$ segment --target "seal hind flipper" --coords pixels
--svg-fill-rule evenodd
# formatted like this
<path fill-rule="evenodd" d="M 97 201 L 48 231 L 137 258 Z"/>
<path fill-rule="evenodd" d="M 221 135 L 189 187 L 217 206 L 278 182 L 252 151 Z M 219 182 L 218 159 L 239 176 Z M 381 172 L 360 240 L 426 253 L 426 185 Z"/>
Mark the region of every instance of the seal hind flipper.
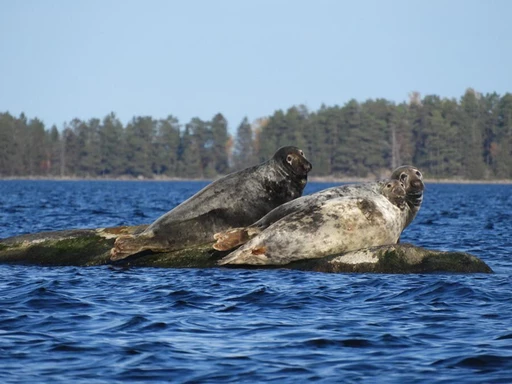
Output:
<path fill-rule="evenodd" d="M 146 240 L 152 238 L 147 236 L 137 235 L 122 235 L 116 238 L 114 245 L 110 252 L 110 261 L 116 261 L 124 259 L 130 256 L 141 252 L 147 250 L 151 250 L 151 247 L 145 244 Z"/>
<path fill-rule="evenodd" d="M 214 238 L 216 242 L 213 246 L 214 249 L 220 251 L 225 251 L 230 250 L 240 245 L 244 244 L 255 236 L 261 232 L 261 230 L 257 228 L 251 227 L 241 227 L 228 230 L 224 232 L 215 233 Z"/>
<path fill-rule="evenodd" d="M 249 248 L 240 253 L 232 253 L 229 255 L 218 261 L 218 265 L 235 264 L 240 264 L 263 265 L 268 264 L 269 257 L 266 255 L 267 249 L 265 246 L 255 246 L 250 248 Z"/>

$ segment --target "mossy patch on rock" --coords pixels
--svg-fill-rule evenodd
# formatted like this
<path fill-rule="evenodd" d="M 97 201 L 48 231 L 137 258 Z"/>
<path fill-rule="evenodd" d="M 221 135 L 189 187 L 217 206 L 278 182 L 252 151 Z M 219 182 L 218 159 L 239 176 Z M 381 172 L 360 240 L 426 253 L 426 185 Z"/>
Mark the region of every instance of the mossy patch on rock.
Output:
<path fill-rule="evenodd" d="M 445 252 L 425 249 L 408 244 L 396 244 L 364 249 L 340 255 L 334 255 L 321 258 L 296 261 L 285 266 L 265 266 L 266 269 L 284 268 L 323 272 L 338 273 L 436 273 L 442 272 L 457 273 L 492 273 L 491 269 L 482 261 L 476 257 L 462 252 Z M 110 251 L 117 235 L 130 234 L 142 230 L 144 226 L 80 230 L 67 230 L 17 236 L 0 241 L 0 263 L 43 265 L 52 266 L 92 266 L 110 264 Z M 209 268 L 218 266 L 217 261 L 229 253 L 212 250 L 211 243 L 172 252 L 160 253 L 142 253 L 111 264 L 129 267 L 194 268 Z M 262 268 L 257 266 L 241 265 L 237 268 Z M 235 268 L 227 265 L 223 267 Z"/>
<path fill-rule="evenodd" d="M 31 243 L 27 241 L 20 243 L 14 243 L 10 246 L 4 246 L 0 253 L 0 261 L 7 263 L 47 265 L 81 265 L 85 266 L 94 265 L 100 265 L 108 263 L 108 253 L 113 244 L 114 239 L 106 239 L 96 235 L 90 235 L 82 237 L 75 237 L 60 239 L 49 239 L 45 241 L 35 241 Z"/>
<path fill-rule="evenodd" d="M 441 272 L 464 273 L 493 273 L 492 269 L 485 263 L 481 260 L 474 256 L 463 252 L 451 252 L 448 254 L 432 254 L 427 256 L 418 266 L 414 273 L 432 273 Z"/>
<path fill-rule="evenodd" d="M 141 266 L 146 266 L 166 268 L 206 268 L 217 267 L 217 261 L 230 252 L 222 252 L 216 251 L 210 246 L 214 243 L 211 244 L 164 253 L 154 253 L 148 252 L 139 254 L 112 264 L 132 267 Z"/>
<path fill-rule="evenodd" d="M 303 260 L 292 263 L 286 266 L 293 269 L 308 270 L 333 273 L 379 273 L 394 274 L 417 273 L 493 273 L 492 269 L 481 260 L 474 256 L 463 252 L 445 252 L 417 247 L 410 244 L 394 244 L 369 248 L 338 255 L 333 255 L 318 259 Z"/>

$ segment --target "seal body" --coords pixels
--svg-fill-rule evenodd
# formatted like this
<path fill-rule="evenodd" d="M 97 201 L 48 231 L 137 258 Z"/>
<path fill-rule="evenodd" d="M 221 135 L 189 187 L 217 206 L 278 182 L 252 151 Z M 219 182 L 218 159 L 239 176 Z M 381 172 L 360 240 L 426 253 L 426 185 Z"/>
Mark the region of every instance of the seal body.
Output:
<path fill-rule="evenodd" d="M 173 251 L 196 245 L 212 242 L 214 233 L 238 226 L 246 226 L 254 222 L 279 205 L 300 197 L 307 182 L 307 174 L 313 168 L 300 149 L 291 146 L 281 148 L 266 162 L 223 177 L 215 181 L 158 219 L 139 235 L 118 236 L 111 252 L 111 260 L 119 260 L 141 251 L 150 250 L 154 252 Z"/>
<path fill-rule="evenodd" d="M 404 184 L 398 180 L 387 180 L 376 183 L 377 189 L 357 196 L 346 196 L 317 201 L 278 220 L 232 253 L 219 261 L 220 265 L 229 264 L 282 265 L 301 259 L 318 258 L 332 254 L 347 252 L 373 246 L 396 243 L 407 222 L 409 212 Z"/>
<path fill-rule="evenodd" d="M 274 223 L 287 215 L 306 209 L 308 206 L 320 204 L 331 199 L 343 197 L 363 197 L 377 193 L 381 187 L 380 181 L 367 183 L 345 185 L 329 188 L 297 199 L 284 204 L 276 208 L 248 227 L 233 228 L 223 232 L 217 233 L 214 236 L 216 242 L 212 247 L 217 250 L 226 251 L 245 243 L 260 233 Z M 416 168 L 412 166 L 401 166 L 393 171 L 390 179 L 401 181 L 404 185 L 406 193 L 406 201 L 409 206 L 406 226 L 410 224 L 418 212 L 421 206 L 424 187 L 421 172 Z"/>

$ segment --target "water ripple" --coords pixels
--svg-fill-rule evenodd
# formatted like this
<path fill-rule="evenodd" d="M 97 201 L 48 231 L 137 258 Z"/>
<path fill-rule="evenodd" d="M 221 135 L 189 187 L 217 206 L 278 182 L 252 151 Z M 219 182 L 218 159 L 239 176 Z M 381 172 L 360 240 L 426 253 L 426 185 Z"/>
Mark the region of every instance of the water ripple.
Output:
<path fill-rule="evenodd" d="M 87 383 L 126 382 L 238 383 L 243 382 L 374 382 L 385 383 L 408 382 L 512 382 L 512 333 L 509 315 L 512 311 L 512 283 L 510 250 L 512 246 L 512 186 L 428 185 L 424 205 L 416 221 L 404 232 L 402 240 L 426 247 L 473 252 L 490 264 L 497 273 L 493 275 L 397 275 L 325 274 L 284 270 L 168 269 L 143 268 L 125 269 L 104 267 L 84 268 L 64 267 L 52 268 L 0 265 L 0 382 L 67 382 Z M 195 192 L 206 183 L 67 182 L 0 182 L 0 237 L 42 230 L 148 223 Z M 328 186 L 314 183 L 308 185 L 308 192 Z"/>

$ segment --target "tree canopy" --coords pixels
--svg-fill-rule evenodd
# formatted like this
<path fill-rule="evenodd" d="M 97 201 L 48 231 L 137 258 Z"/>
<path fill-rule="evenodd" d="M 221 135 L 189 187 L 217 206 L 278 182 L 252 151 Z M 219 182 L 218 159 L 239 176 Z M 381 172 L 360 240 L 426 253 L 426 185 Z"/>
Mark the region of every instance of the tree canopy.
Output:
<path fill-rule="evenodd" d="M 423 170 L 427 177 L 469 179 L 512 179 L 512 93 L 500 96 L 495 93 L 483 95 L 469 88 L 459 100 L 430 95 L 422 97 L 417 93 L 412 93 L 408 102 L 398 104 L 384 99 L 372 99 L 361 102 L 351 100 L 342 106 L 322 106 L 316 111 L 310 111 L 304 106 L 292 106 L 286 111 L 278 110 L 268 117 L 257 119 L 252 125 L 246 117 L 239 124 L 234 137 L 229 136 L 227 120 L 220 112 L 207 121 L 195 118 L 183 125 L 172 114 L 163 120 L 147 116 L 135 116 L 124 126 L 113 112 L 101 119 L 94 117 L 88 120 L 74 119 L 59 129 L 54 125 L 47 128 L 38 117 L 28 118 L 22 113 L 18 118 L 6 112 L 0 114 L 0 177 L 156 177 L 213 178 L 267 160 L 280 146 L 293 145 L 300 147 L 313 164 L 312 175 L 343 177 L 381 177 L 400 164 L 412 164 Z"/>

